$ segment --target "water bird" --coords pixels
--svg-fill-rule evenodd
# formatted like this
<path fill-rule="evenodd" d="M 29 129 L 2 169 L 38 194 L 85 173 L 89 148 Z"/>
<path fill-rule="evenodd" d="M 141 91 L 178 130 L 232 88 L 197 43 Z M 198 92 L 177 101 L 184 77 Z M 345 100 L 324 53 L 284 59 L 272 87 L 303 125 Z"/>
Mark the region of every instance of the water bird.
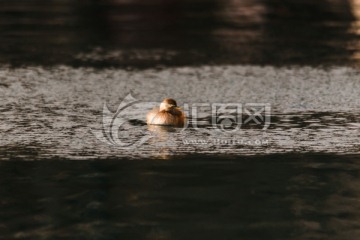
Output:
<path fill-rule="evenodd" d="M 169 126 L 180 127 L 184 126 L 185 120 L 186 119 L 185 115 L 181 110 L 181 108 L 177 106 L 177 104 L 175 100 L 170 98 L 165 98 L 161 103 L 159 108 L 155 108 L 148 113 L 147 116 L 147 124 L 152 125 L 158 125 Z"/>

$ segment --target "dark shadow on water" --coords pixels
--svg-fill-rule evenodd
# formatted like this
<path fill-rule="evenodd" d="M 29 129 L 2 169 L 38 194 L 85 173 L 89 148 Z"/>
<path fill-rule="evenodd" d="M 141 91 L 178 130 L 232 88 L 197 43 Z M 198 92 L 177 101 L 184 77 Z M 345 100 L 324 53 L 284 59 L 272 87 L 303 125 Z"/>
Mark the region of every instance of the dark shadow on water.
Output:
<path fill-rule="evenodd" d="M 223 64 L 298 65 L 359 65 L 359 36 L 360 8 L 355 0 L 332 0 L 328 1 L 292 0 L 284 1 L 274 0 L 240 1 L 232 0 L 160 1 L 117 1 L 113 0 L 99 1 L 43 1 L 39 0 L 23 1 L 13 1 L 5 0 L 0 11 L 0 28 L 2 36 L 0 43 L 0 62 L 16 66 L 27 65 L 48 65 L 65 64 L 74 66 L 115 67 L 132 67 L 183 66 L 208 64 L 219 65 Z"/>
<path fill-rule="evenodd" d="M 70 239 L 116 239 L 120 237 L 126 239 L 359 239 L 358 222 L 360 215 L 359 195 L 360 177 L 359 155 L 301 154 L 285 154 L 257 156 L 207 155 L 194 154 L 190 155 L 175 156 L 169 161 L 158 159 L 137 160 L 115 159 L 88 161 L 49 160 L 43 161 L 0 161 L 0 235 L 5 239 Z"/>

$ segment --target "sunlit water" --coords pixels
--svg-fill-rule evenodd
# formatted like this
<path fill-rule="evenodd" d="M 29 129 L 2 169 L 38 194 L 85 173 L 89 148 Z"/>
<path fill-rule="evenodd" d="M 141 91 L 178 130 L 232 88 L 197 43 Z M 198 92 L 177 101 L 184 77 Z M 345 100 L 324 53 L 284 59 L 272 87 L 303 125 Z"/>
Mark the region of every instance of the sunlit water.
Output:
<path fill-rule="evenodd" d="M 107 158 L 119 156 L 133 158 L 143 157 L 147 158 L 160 157 L 167 158 L 172 155 L 195 153 L 257 154 L 292 152 L 314 152 L 359 153 L 360 119 L 358 110 L 360 106 L 359 95 L 360 90 L 359 71 L 351 68 L 341 68 L 319 69 L 307 67 L 279 68 L 270 67 L 230 66 L 229 67 L 171 68 L 164 70 L 143 70 L 135 71 L 108 69 L 97 70 L 90 68 L 75 69 L 70 67 L 41 68 L 1 69 L 0 74 L 2 79 L 1 94 L 3 96 L 1 112 L 1 159 L 6 160 L 14 158 L 28 159 L 36 155 L 36 159 L 59 157 L 69 159 Z M 218 131 L 221 126 L 211 124 L 212 111 L 208 108 L 199 108 L 198 115 L 193 116 L 190 107 L 200 103 L 204 104 L 223 103 L 240 103 L 244 105 L 252 103 L 268 103 L 271 109 L 268 129 L 262 130 L 263 126 L 252 121 L 241 126 L 237 131 L 225 132 Z M 189 125 L 185 128 L 176 128 L 150 129 L 145 123 L 146 113 L 159 103 L 165 97 L 174 97 L 187 112 Z M 110 133 L 103 125 L 106 115 L 103 111 L 103 104 L 109 107 L 111 118 L 124 118 L 129 127 L 119 131 L 118 136 L 124 144 L 110 145 L 98 140 L 103 131 Z M 139 102 L 124 109 L 121 114 L 115 117 L 117 107 L 130 92 Z"/>
<path fill-rule="evenodd" d="M 359 64 L 360 8 L 358 0 L 300 1 L 232 1 L 125 1 L 119 0 L 95 1 L 5 1 L 0 10 L 0 166 L 0 239 L 268 239 L 360 239 L 359 181 L 360 131 L 360 77 Z M 212 124 L 214 114 L 207 108 L 195 116 L 191 111 L 196 104 L 266 104 L 271 107 L 269 126 L 246 121 L 246 113 L 242 113 L 240 129 L 230 132 L 219 131 L 221 124 Z M 175 98 L 188 114 L 188 124 L 185 128 L 151 127 L 145 124 L 145 114 L 165 97 Z M 110 134 L 106 120 L 124 121 L 126 127 Z M 119 112 L 115 112 L 129 94 L 138 101 Z M 104 104 L 110 109 L 104 114 Z"/>

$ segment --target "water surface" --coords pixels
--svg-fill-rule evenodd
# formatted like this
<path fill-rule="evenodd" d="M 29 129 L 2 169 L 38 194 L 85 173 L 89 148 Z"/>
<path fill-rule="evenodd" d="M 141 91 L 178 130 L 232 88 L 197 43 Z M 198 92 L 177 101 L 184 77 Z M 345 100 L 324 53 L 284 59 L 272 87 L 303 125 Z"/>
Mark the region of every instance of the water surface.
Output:
<path fill-rule="evenodd" d="M 51 1 L 35 0 L 10 1 L 6 0 L 0 10 L 0 27 L 2 37 L 0 47 L 0 63 L 18 65 L 52 65 L 65 64 L 74 66 L 119 67 L 142 67 L 237 64 L 286 65 L 346 65 L 359 66 L 360 54 L 359 34 L 360 30 L 360 9 L 358 0 L 329 0 L 325 1 L 297 0 L 280 1 L 276 0 L 189 0 L 153 1 L 149 2 L 116 0 L 92 1 L 55 0 Z"/>
<path fill-rule="evenodd" d="M 235 156 L 190 154 L 176 157 L 170 161 L 156 160 L 132 160 L 117 158 L 95 161 L 32 161 L 26 162 L 12 161 L 0 162 L 1 181 L 0 226 L 1 236 L 5 239 L 193 239 L 317 239 L 343 240 L 359 238 L 359 228 L 360 208 L 358 199 L 360 179 L 359 155 L 293 154 L 258 156 Z"/>
<path fill-rule="evenodd" d="M 195 0 L 144 1 L 108 0 L 102 1 L 44 0 L 3 0 L 0 11 L 0 239 L 294 239 L 354 240 L 360 237 L 359 215 L 360 93 L 360 2 L 356 0 L 328 0 L 324 1 L 296 0 L 281 1 L 277 0 Z M 211 124 L 212 112 L 206 111 L 195 117 L 190 115 L 187 129 L 151 128 L 145 124 L 145 113 L 166 97 L 173 97 L 187 110 L 195 104 L 232 103 L 263 103 L 271 105 L 271 123 L 268 128 L 252 123 L 242 125 L 237 132 L 221 133 Z M 139 102 L 124 110 L 119 116 L 126 120 L 127 131 L 119 131 L 119 139 L 131 146 L 125 147 L 98 140 L 94 133 L 103 133 L 103 108 L 106 103 L 111 115 L 130 92 Z M 147 141 L 137 144 L 144 136 Z"/>

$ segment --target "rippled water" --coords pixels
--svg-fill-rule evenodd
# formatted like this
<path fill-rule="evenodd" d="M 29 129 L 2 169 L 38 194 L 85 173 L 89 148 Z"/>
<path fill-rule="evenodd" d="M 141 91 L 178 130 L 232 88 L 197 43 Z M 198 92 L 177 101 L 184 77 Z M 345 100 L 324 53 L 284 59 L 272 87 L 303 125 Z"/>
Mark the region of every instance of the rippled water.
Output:
<path fill-rule="evenodd" d="M 358 239 L 360 234 L 358 197 L 360 142 L 360 64 L 360 2 L 356 0 L 299 1 L 295 0 L 245 1 L 228 0 L 168 1 L 57 1 L 26 0 L 20 1 L 5 1 L 0 10 L 0 161 L 0 239 L 276 239 Z M 271 107 L 270 124 L 267 129 L 253 122 L 245 123 L 246 115 L 241 116 L 243 123 L 238 131 L 227 133 L 217 131 L 220 126 L 212 124 L 213 114 L 208 108 L 195 117 L 191 111 L 198 104 L 210 105 L 220 103 L 267 104 Z M 165 97 L 175 98 L 188 114 L 189 125 L 185 128 L 148 127 L 145 123 L 145 114 Z M 125 119 L 126 130 L 121 129 L 118 140 L 130 146 L 110 145 L 107 120 Z M 129 94 L 139 101 L 118 113 L 116 109 Z M 104 104 L 110 109 L 104 115 Z"/>
<path fill-rule="evenodd" d="M 98 70 L 90 68 L 75 69 L 70 67 L 5 69 L 0 70 L 3 84 L 0 90 L 4 98 L 1 110 L 1 144 L 2 148 L 1 159 L 21 158 L 26 159 L 35 155 L 37 159 L 59 157 L 69 159 L 103 158 L 119 156 L 133 158 L 143 157 L 147 158 L 164 157 L 192 152 L 202 153 L 253 154 L 292 152 L 310 152 L 359 153 L 359 110 L 360 105 L 358 94 L 360 92 L 359 71 L 351 68 L 341 68 L 321 69 L 305 67 L 282 68 L 268 67 L 230 66 L 228 67 L 203 67 L 171 68 L 164 70 L 151 70 L 133 71 L 116 69 Z M 193 119 L 191 113 L 189 122 L 197 120 L 198 129 L 191 124 L 185 129 L 166 129 L 150 131 L 145 123 L 146 113 L 165 97 L 172 97 L 178 100 L 179 105 L 190 106 L 200 103 L 269 103 L 271 107 L 271 124 L 267 130 L 261 130 L 262 125 L 245 124 L 237 131 L 227 134 L 219 133 L 211 122 L 211 111 L 199 111 L 198 119 Z M 119 117 L 130 120 L 131 130 L 120 132 L 119 136 L 128 143 L 136 143 L 144 136 L 151 137 L 139 148 L 126 148 L 104 144 L 95 137 L 97 131 L 103 131 L 103 105 L 107 104 L 113 113 L 126 95 L 132 91 L 139 102 L 123 111 Z"/>

